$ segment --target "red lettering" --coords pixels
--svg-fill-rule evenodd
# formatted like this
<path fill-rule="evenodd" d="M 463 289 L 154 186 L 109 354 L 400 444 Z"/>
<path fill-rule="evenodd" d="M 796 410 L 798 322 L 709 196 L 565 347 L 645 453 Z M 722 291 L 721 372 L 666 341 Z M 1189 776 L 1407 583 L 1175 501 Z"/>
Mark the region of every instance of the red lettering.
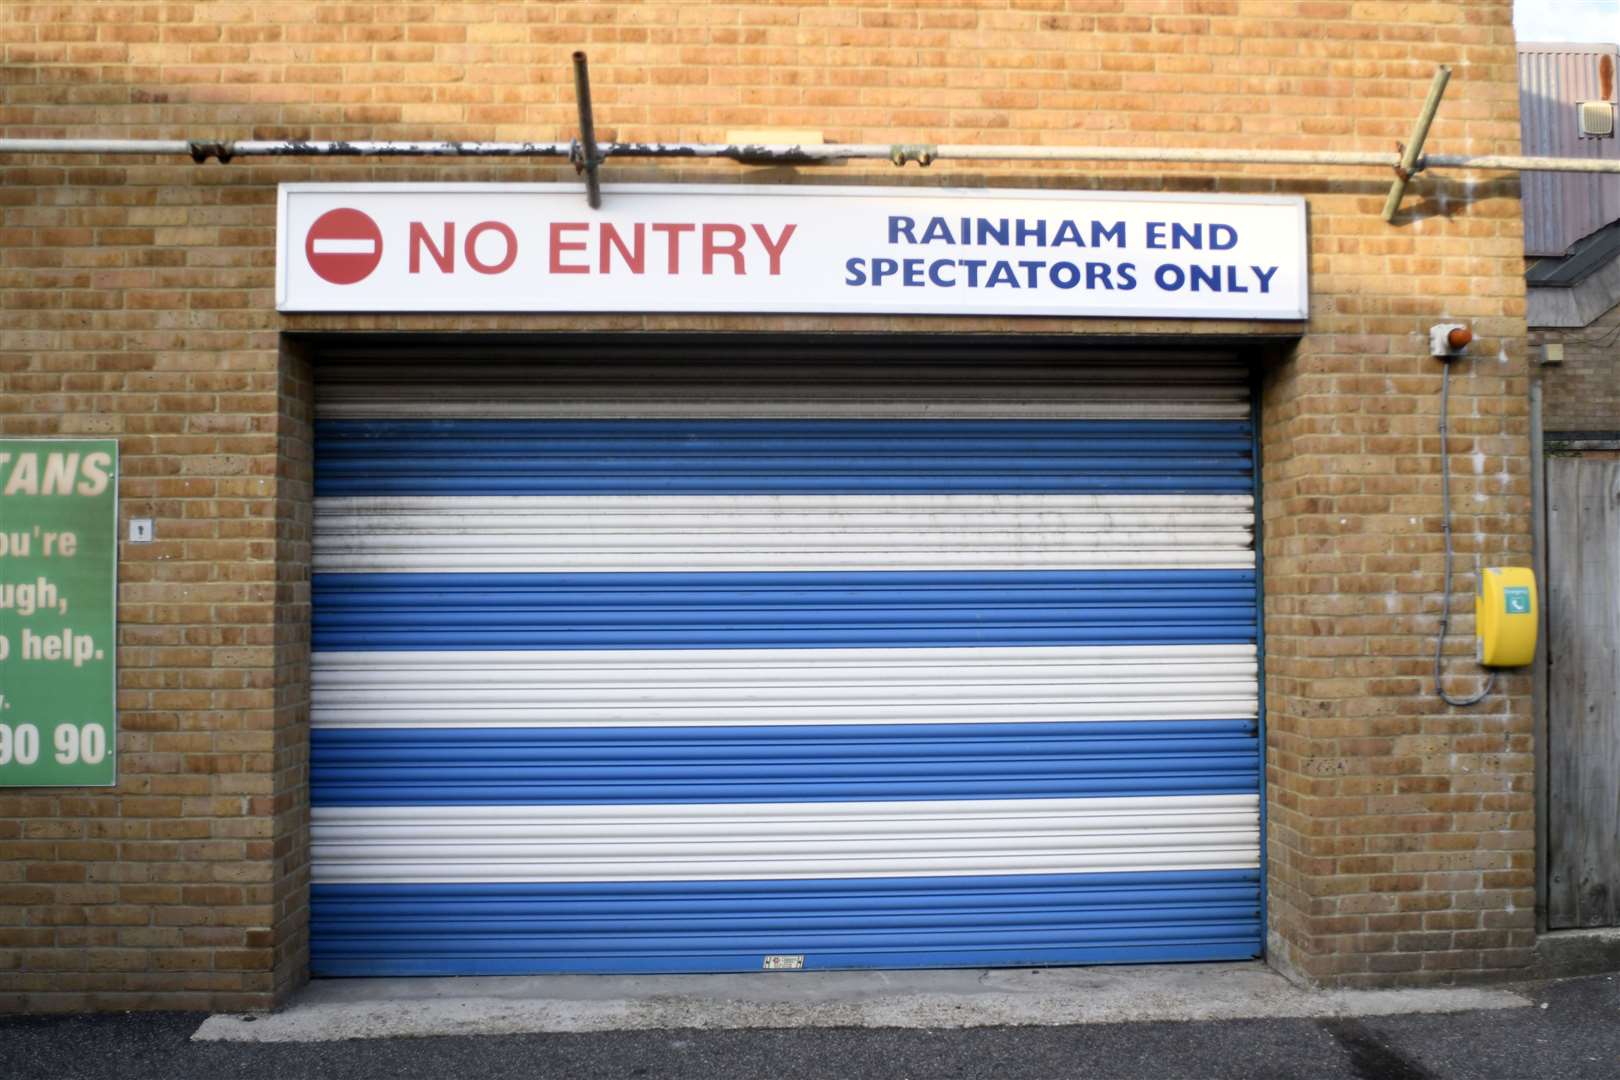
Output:
<path fill-rule="evenodd" d="M 644 224 L 640 222 L 634 223 L 633 234 L 633 249 L 627 249 L 620 234 L 614 226 L 604 222 L 601 226 L 600 271 L 605 274 L 610 272 L 611 254 L 612 249 L 617 248 L 621 257 L 631 272 L 638 275 L 644 273 L 645 263 L 644 236 Z"/>
<path fill-rule="evenodd" d="M 688 223 L 655 223 L 651 227 L 654 232 L 664 233 L 668 236 L 667 245 L 668 254 L 667 261 L 668 274 L 679 274 L 679 240 L 680 234 L 694 231 L 695 226 Z"/>
<path fill-rule="evenodd" d="M 581 274 L 589 272 L 589 267 L 585 265 L 562 263 L 561 256 L 564 251 L 583 251 L 586 247 L 585 242 L 565 242 L 562 238 L 563 232 L 585 231 L 590 227 L 585 222 L 553 222 L 550 227 L 550 272 L 554 274 L 570 273 Z"/>
<path fill-rule="evenodd" d="M 784 226 L 779 238 L 773 243 L 765 226 L 755 223 L 752 228 L 766 249 L 769 259 L 769 275 L 774 276 L 780 275 L 781 255 L 796 229 L 796 224 L 788 224 Z"/>
<path fill-rule="evenodd" d="M 485 221 L 474 226 L 468 231 L 464 246 L 464 256 L 468 264 L 475 270 L 484 274 L 498 274 L 510 268 L 515 260 L 517 253 L 517 240 L 514 233 L 507 225 L 492 221 Z M 488 231 L 493 231 L 502 236 L 505 242 L 505 255 L 499 262 L 491 264 L 481 261 L 476 251 L 476 243 L 479 236 Z"/>
<path fill-rule="evenodd" d="M 730 255 L 733 261 L 733 274 L 746 275 L 742 248 L 746 240 L 746 234 L 740 226 L 727 224 L 704 224 L 702 234 L 702 248 L 703 274 L 708 275 L 712 274 L 715 255 Z M 730 235 L 731 244 L 719 244 L 718 237 L 722 231 Z"/>
<path fill-rule="evenodd" d="M 425 245 L 429 254 L 442 273 L 450 273 L 454 272 L 454 242 L 455 228 L 454 223 L 446 222 L 443 226 L 443 241 L 442 248 L 434 244 L 430 235 L 422 223 L 412 221 L 410 225 L 409 238 L 409 273 L 416 274 L 420 272 L 421 264 L 421 248 Z"/>

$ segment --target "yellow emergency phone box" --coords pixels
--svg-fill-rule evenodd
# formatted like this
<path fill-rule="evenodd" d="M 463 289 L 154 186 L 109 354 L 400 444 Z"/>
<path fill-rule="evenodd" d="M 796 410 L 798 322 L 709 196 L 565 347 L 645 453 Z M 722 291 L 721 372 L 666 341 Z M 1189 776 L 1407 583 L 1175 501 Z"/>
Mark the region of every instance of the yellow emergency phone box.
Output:
<path fill-rule="evenodd" d="M 1488 667 L 1518 667 L 1533 663 L 1537 639 L 1537 593 L 1533 570 L 1521 567 L 1483 568 L 1479 576 L 1475 613 L 1479 663 Z"/>

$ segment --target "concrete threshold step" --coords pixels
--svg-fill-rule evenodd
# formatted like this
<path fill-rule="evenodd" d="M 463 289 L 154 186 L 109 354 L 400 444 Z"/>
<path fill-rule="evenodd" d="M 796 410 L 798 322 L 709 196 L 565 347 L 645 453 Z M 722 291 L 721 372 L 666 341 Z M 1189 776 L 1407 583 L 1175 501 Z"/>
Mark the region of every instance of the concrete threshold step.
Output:
<path fill-rule="evenodd" d="M 204 1022 L 192 1039 L 208 1041 L 297 1042 L 411 1036 L 680 1029 L 800 1028 L 805 1027 L 942 1028 L 1275 1018 L 1349 1017 L 1527 1007 L 1529 999 L 1502 988 L 1433 988 L 1378 990 L 1314 990 L 1295 985 L 1259 962 L 1117 967 L 867 972 L 790 972 L 729 975 L 418 978 L 316 980 L 282 1010 L 270 1014 L 217 1015 Z"/>

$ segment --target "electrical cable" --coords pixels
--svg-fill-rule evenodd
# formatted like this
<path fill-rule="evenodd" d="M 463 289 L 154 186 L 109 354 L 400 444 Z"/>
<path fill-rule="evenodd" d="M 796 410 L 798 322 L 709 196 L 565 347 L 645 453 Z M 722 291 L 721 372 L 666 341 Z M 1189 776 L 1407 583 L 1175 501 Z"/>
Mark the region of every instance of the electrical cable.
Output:
<path fill-rule="evenodd" d="M 1434 665 L 1435 692 L 1446 704 L 1454 706 L 1470 706 L 1478 703 L 1491 693 L 1494 686 L 1495 671 L 1491 669 L 1484 688 L 1474 695 L 1464 698 L 1454 698 L 1447 693 L 1442 685 L 1443 669 L 1443 650 L 1449 628 L 1452 586 L 1453 549 L 1448 456 L 1448 407 L 1451 358 L 1443 358 L 1443 374 L 1439 424 L 1445 561 L 1440 630 L 1436 645 Z"/>

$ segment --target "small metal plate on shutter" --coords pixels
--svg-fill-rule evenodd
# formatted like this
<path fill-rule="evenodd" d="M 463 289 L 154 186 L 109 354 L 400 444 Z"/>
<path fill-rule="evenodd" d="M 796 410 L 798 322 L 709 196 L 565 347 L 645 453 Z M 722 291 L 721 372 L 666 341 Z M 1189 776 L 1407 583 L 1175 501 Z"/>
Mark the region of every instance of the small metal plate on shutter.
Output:
<path fill-rule="evenodd" d="M 803 969 L 805 959 L 803 955 L 765 955 L 763 962 L 763 970 L 798 970 Z"/>

